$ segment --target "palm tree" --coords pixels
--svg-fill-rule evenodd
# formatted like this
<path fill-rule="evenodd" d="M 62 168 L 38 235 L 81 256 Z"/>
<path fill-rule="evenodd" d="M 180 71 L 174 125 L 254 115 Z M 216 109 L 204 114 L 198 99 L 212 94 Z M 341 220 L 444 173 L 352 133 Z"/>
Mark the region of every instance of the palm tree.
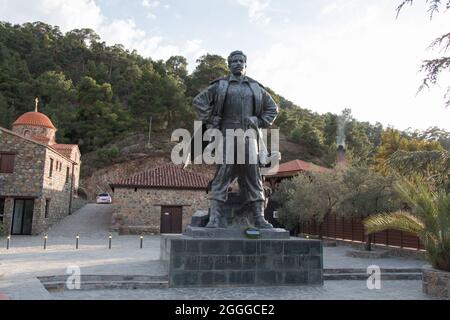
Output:
<path fill-rule="evenodd" d="M 444 150 L 420 151 L 410 151 L 398 150 L 386 160 L 384 169 L 387 171 L 396 173 L 406 177 L 410 177 L 416 175 L 420 175 L 432 183 L 438 186 L 441 186 L 450 192 L 450 151 Z"/>
<path fill-rule="evenodd" d="M 417 235 L 424 245 L 427 253 L 428 259 L 434 268 L 447 271 L 450 271 L 450 195 L 444 188 L 431 186 L 422 178 L 418 176 L 410 180 L 404 178 L 396 184 L 396 188 L 402 198 L 412 210 L 408 211 L 399 211 L 371 216 L 364 220 L 364 223 L 367 233 L 371 234 L 389 229 L 393 229 L 413 233 Z"/>

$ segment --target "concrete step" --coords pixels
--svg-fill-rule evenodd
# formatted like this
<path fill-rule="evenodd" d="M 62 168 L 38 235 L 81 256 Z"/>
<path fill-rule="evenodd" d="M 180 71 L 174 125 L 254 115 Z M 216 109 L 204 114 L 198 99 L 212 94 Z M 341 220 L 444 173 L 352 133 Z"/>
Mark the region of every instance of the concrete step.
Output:
<path fill-rule="evenodd" d="M 91 282 L 114 281 L 138 281 L 136 282 L 145 281 L 168 281 L 168 275 L 81 275 L 81 282 Z M 42 276 L 37 278 L 42 282 L 64 282 L 68 280 L 69 275 L 57 275 L 55 276 Z"/>
<path fill-rule="evenodd" d="M 324 270 L 324 274 L 341 274 L 362 273 L 366 274 L 366 269 L 362 268 L 325 268 Z M 381 273 L 422 273 L 422 269 L 420 268 L 382 268 L 380 269 Z"/>
<path fill-rule="evenodd" d="M 323 247 L 337 247 L 337 242 L 335 241 L 324 240 L 322 243 Z"/>
<path fill-rule="evenodd" d="M 369 276 L 367 273 L 346 273 L 330 274 L 324 273 L 324 280 L 367 280 Z M 422 280 L 422 273 L 385 273 L 381 272 L 381 280 Z"/>
<path fill-rule="evenodd" d="M 166 275 L 159 276 L 137 275 L 82 275 L 81 277 L 80 290 L 93 290 L 116 289 L 143 289 L 166 288 L 168 287 L 168 276 Z M 60 291 L 69 290 L 67 287 L 67 280 L 69 276 L 65 275 L 59 275 L 57 276 L 48 276 L 38 277 L 44 287 L 49 291 Z"/>
<path fill-rule="evenodd" d="M 151 289 L 168 288 L 168 281 L 91 281 L 89 282 L 81 282 L 79 290 L 96 290 L 119 289 L 127 289 L 131 290 L 140 289 Z M 49 291 L 63 291 L 68 290 L 66 282 L 46 282 L 42 284 Z"/>

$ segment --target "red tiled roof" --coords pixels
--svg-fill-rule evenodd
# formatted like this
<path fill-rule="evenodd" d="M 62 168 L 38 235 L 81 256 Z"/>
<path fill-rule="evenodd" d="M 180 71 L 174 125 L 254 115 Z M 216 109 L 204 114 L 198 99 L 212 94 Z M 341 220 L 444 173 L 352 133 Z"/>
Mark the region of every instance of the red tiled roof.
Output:
<path fill-rule="evenodd" d="M 19 117 L 13 124 L 13 126 L 18 125 L 28 125 L 39 126 L 54 129 L 56 129 L 49 118 L 44 114 L 39 112 L 27 112 Z"/>
<path fill-rule="evenodd" d="M 121 180 L 110 185 L 112 187 L 131 187 L 154 188 L 165 188 L 188 189 L 197 189 L 206 190 L 209 182 L 205 177 L 189 171 L 184 170 L 181 166 L 177 166 L 173 164 L 167 164 L 149 171 L 139 173 L 133 176 Z"/>
<path fill-rule="evenodd" d="M 56 144 L 52 146 L 52 147 L 63 150 L 74 150 L 72 149 L 78 146 L 74 144 L 73 144 Z"/>
<path fill-rule="evenodd" d="M 7 129 L 0 127 L 0 131 L 1 131 L 5 132 L 9 134 L 25 140 L 33 143 L 40 146 L 54 150 L 56 152 L 65 157 L 67 157 L 68 160 L 74 163 L 77 163 L 71 159 L 67 156 L 63 154 L 58 150 L 54 149 L 52 145 L 45 144 L 41 142 L 34 140 L 31 138 L 26 137 L 22 135 Z"/>
<path fill-rule="evenodd" d="M 279 165 L 278 170 L 270 170 L 266 176 L 287 176 L 294 175 L 301 171 L 320 172 L 326 172 L 330 170 L 330 169 L 307 162 L 300 160 L 295 160 L 285 163 Z"/>
<path fill-rule="evenodd" d="M 70 158 L 72 151 L 78 145 L 62 144 L 53 144 L 55 145 L 51 145 L 51 147 L 64 155 Z"/>

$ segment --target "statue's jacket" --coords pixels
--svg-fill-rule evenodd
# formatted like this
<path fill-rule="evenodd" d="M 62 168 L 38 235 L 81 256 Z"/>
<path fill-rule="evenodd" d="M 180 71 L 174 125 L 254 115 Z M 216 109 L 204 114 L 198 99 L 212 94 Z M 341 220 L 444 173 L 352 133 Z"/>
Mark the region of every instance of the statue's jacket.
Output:
<path fill-rule="evenodd" d="M 221 129 L 224 113 L 225 102 L 230 84 L 230 79 L 234 76 L 230 74 L 230 76 L 217 79 L 210 83 L 209 87 L 204 90 L 193 99 L 193 104 L 197 111 L 198 120 L 203 122 L 209 128 Z M 258 128 L 266 128 L 272 125 L 276 118 L 278 113 L 278 107 L 266 89 L 258 82 L 248 77 L 242 78 L 247 82 L 253 94 L 253 104 L 254 108 L 253 112 L 253 116 L 258 118 Z"/>

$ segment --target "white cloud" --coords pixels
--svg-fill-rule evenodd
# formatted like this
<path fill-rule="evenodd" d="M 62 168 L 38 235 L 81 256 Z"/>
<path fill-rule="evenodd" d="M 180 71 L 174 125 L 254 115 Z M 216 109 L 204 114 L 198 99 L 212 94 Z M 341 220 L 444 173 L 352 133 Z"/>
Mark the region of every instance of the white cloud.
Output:
<path fill-rule="evenodd" d="M 77 28 L 96 28 L 104 22 L 104 17 L 101 12 L 100 8 L 96 5 L 95 1 L 89 0 L 70 1 L 64 0 L 51 0 L 29 1 L 18 0 L 14 1 L 8 0 L 0 0 L 0 6 L 2 9 L 0 15 L 0 20 L 4 20 L 15 23 L 33 22 L 39 20 L 50 24 L 57 25 L 63 30 L 71 30 Z"/>
<path fill-rule="evenodd" d="M 146 16 L 149 20 L 154 20 L 158 17 L 156 15 L 150 12 L 148 12 Z"/>
<path fill-rule="evenodd" d="M 237 0 L 237 3 L 247 8 L 248 10 L 248 15 L 251 22 L 261 22 L 266 24 L 270 22 L 270 17 L 266 16 L 265 10 L 269 7 L 270 3 L 270 0 Z"/>
<path fill-rule="evenodd" d="M 191 72 L 195 69 L 196 65 L 195 63 L 197 59 L 203 55 L 204 55 L 208 52 L 202 47 L 203 41 L 198 39 L 193 39 L 195 40 L 188 40 L 184 46 L 183 45 L 182 51 L 183 55 L 188 58 L 189 65 L 188 66 L 188 71 Z"/>
<path fill-rule="evenodd" d="M 160 36 L 150 36 L 143 30 L 138 27 L 133 19 L 124 20 L 120 19 L 111 20 L 104 16 L 99 6 L 92 0 L 36 0 L 31 2 L 24 0 L 0 0 L 0 7 L 2 10 L 0 16 L 0 20 L 8 21 L 12 23 L 22 23 L 36 21 L 42 21 L 49 24 L 59 26 L 62 31 L 66 32 L 76 28 L 91 28 L 95 30 L 108 45 L 123 44 L 125 48 L 132 50 L 135 49 L 144 56 L 156 59 L 166 59 L 173 55 L 183 53 L 183 47 L 192 49 L 192 44 L 187 41 L 185 45 L 181 45 L 167 44 L 165 40 Z M 154 8 L 159 5 L 159 1 L 152 1 L 145 0 L 141 3 L 145 7 Z M 197 47 L 197 52 L 201 49 Z"/>
<path fill-rule="evenodd" d="M 142 3 L 141 3 L 143 7 L 148 8 L 155 8 L 159 6 L 160 2 L 158 1 L 147 0 L 143 0 Z"/>
<path fill-rule="evenodd" d="M 302 106 L 321 113 L 330 112 L 336 113 L 345 108 L 352 108 L 355 118 L 364 121 L 379 121 L 386 125 L 391 124 L 401 129 L 409 127 L 424 129 L 433 125 L 450 129 L 449 121 L 450 109 L 445 109 L 443 105 L 444 86 L 416 94 L 423 75 L 417 72 L 422 60 L 435 54 L 424 50 L 432 39 L 450 29 L 450 22 L 444 14 L 430 22 L 424 11 L 395 21 L 393 12 L 384 10 L 379 6 L 367 6 L 362 14 L 354 16 L 346 22 L 323 24 L 313 26 L 275 29 L 272 34 L 273 44 L 268 51 L 254 53 L 253 60 L 249 58 L 249 75 L 254 77 L 284 96 Z M 450 83 L 450 75 L 444 75 L 441 84 Z"/>
<path fill-rule="evenodd" d="M 152 10 L 157 8 L 160 4 L 160 2 L 156 0 L 143 0 L 141 3 L 142 6 L 147 10 L 147 14 L 146 17 L 151 20 L 155 20 L 157 17 L 152 11 Z"/>
<path fill-rule="evenodd" d="M 355 0 L 335 0 L 329 3 L 328 3 L 322 7 L 320 14 L 322 16 L 329 16 L 334 14 L 348 12 L 353 9 L 356 5 L 356 4 Z"/>

